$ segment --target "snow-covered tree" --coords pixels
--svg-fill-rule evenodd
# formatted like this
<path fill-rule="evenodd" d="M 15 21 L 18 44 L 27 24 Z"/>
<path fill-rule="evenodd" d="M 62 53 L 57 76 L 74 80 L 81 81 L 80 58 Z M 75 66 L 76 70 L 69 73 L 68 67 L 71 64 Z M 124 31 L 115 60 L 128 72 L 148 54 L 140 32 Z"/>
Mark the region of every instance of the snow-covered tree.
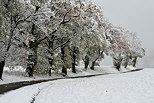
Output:
<path fill-rule="evenodd" d="M 136 39 L 137 35 L 135 34 L 133 34 L 127 30 L 121 27 L 114 27 L 109 21 L 105 20 L 103 25 L 104 25 L 106 39 L 108 40 L 108 53 L 110 54 L 113 59 L 113 63 L 115 67 L 116 67 L 119 71 L 122 64 L 123 64 L 126 69 L 127 65 L 132 61 L 132 58 L 134 63 L 135 61 L 135 65 L 136 64 L 135 60 L 133 56 L 133 55 L 137 55 L 142 57 L 143 56 L 145 51 L 142 48 L 139 42 L 140 41 Z"/>
<path fill-rule="evenodd" d="M 136 35 L 120 27 L 114 27 L 111 23 L 104 19 L 103 13 L 101 9 L 91 2 L 84 0 L 1 0 L 0 7 L 1 7 L 0 18 L 0 79 L 2 79 L 3 68 L 5 64 L 16 65 L 23 65 L 28 73 L 28 76 L 33 76 L 33 72 L 42 73 L 46 73 L 48 72 L 51 77 L 51 70 L 55 70 L 57 73 L 60 69 L 64 75 L 67 75 L 67 69 L 72 68 L 72 72 L 76 73 L 75 65 L 76 66 L 82 57 L 85 64 L 85 68 L 87 69 L 89 62 L 93 65 L 89 68 L 94 69 L 95 62 L 103 58 L 103 53 L 110 54 L 113 59 L 115 67 L 119 70 L 122 63 L 126 68 L 128 64 L 136 65 L 136 61 L 138 57 L 144 56 L 145 52 L 141 47 L 140 42 L 136 36 Z M 12 64 L 9 62 L 14 61 Z M 16 49 L 19 52 L 15 52 Z"/>
<path fill-rule="evenodd" d="M 138 58 L 142 58 L 145 54 L 145 50 L 143 48 L 141 44 L 141 42 L 137 36 L 137 34 L 135 33 L 130 32 L 129 35 L 129 43 L 131 48 L 130 49 L 130 50 L 131 59 L 130 64 L 132 64 L 135 68 L 137 61 Z"/>
<path fill-rule="evenodd" d="M 4 52 L 0 56 L 4 58 L 0 60 L 0 65 L 1 63 L 0 70 L 0 78 L 2 78 L 2 74 L 3 72 L 4 66 L 8 51 L 10 50 L 11 45 L 16 45 L 15 39 L 16 35 L 20 30 L 19 28 L 21 23 L 23 23 L 27 18 L 25 14 L 25 12 L 26 6 L 23 6 L 22 2 L 19 1 L 21 0 L 1 0 L 1 4 L 0 2 L 1 8 L 1 15 L 2 23 L 1 28 L 2 32 L 0 33 L 5 37 L 1 37 L 4 39 L 5 43 L 3 46 L 4 47 L 1 52 Z"/>
<path fill-rule="evenodd" d="M 65 46 L 69 44 L 69 47 L 72 52 L 76 50 L 71 49 L 74 48 L 76 48 L 83 49 L 88 42 L 88 41 L 92 43 L 92 41 L 97 42 L 92 39 L 94 38 L 98 38 L 98 35 L 103 32 L 101 24 L 102 15 L 101 14 L 102 12 L 96 6 L 89 2 L 85 3 L 85 1 L 79 0 L 75 1 L 77 0 L 69 1 L 69 0 L 64 2 L 62 1 L 54 1 L 49 4 L 49 7 L 53 9 L 52 10 L 58 11 L 54 17 L 50 18 L 52 21 L 50 22 L 49 20 L 48 25 L 51 25 L 50 29 L 53 29 L 53 26 L 57 28 L 54 34 L 50 35 L 50 36 L 47 41 L 48 42 L 47 44 L 49 52 L 51 56 L 51 58 L 47 58 L 50 60 L 50 64 L 52 64 L 52 56 L 54 55 L 54 51 L 60 48 L 61 48 L 62 53 L 63 55 L 65 51 L 63 50 Z M 62 7 L 60 8 L 59 9 L 59 5 L 56 4 L 64 4 L 60 6 Z M 59 42 L 63 39 L 65 39 L 65 42 Z M 63 69 L 63 71 L 67 71 L 65 70 Z M 81 51 L 83 50 L 78 50 Z M 98 29 L 99 31 L 98 33 Z M 56 41 L 56 45 L 55 43 Z M 54 21 L 56 22 L 53 22 Z"/>

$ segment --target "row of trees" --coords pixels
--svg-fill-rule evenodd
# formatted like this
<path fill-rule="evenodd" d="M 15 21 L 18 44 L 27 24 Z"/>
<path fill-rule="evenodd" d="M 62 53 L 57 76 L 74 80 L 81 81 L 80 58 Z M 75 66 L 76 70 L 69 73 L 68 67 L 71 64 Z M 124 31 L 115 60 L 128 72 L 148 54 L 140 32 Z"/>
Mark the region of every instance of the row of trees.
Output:
<path fill-rule="evenodd" d="M 83 60 L 85 64 L 85 70 L 88 66 L 91 62 L 90 69 L 94 70 L 94 66 L 96 62 L 104 58 L 104 54 L 109 55 L 113 58 L 114 66 L 119 70 L 121 65 L 125 65 L 125 69 L 129 65 L 135 66 L 138 57 L 143 57 L 145 52 L 141 46 L 140 42 L 135 33 L 130 32 L 120 27 L 116 27 L 114 26 L 106 20 L 104 18 L 102 10 L 92 3 L 86 0 L 1 0 L 0 6 L 1 10 L 0 15 L 0 73 L 0 79 L 2 79 L 2 75 L 4 67 L 4 65 L 20 65 L 26 68 L 29 76 L 33 76 L 34 71 L 38 73 L 49 73 L 49 76 L 51 76 L 51 69 L 57 71 L 62 70 L 63 76 L 67 75 L 67 69 L 72 67 L 72 72 L 76 73 L 75 65 L 78 65 L 79 61 Z"/>

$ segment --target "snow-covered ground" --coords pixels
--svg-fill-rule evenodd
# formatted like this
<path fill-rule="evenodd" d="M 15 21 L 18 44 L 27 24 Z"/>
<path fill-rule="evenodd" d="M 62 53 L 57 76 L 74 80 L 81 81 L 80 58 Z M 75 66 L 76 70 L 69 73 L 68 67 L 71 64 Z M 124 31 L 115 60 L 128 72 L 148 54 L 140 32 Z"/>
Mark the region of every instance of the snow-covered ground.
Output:
<path fill-rule="evenodd" d="M 3 81 L 0 80 L 0 84 L 12 83 L 13 82 L 25 81 L 29 80 L 27 81 L 34 80 L 47 79 L 62 77 L 62 75 L 60 74 L 52 73 L 52 76 L 50 77 L 47 75 L 34 75 L 34 77 L 33 78 L 25 77 L 25 69 L 24 69 L 21 67 L 17 67 L 12 69 L 12 68 L 5 67 L 3 77 Z M 131 70 L 132 69 L 136 69 L 132 67 L 128 67 L 128 69 L 126 69 L 122 68 L 120 72 L 114 68 L 113 67 L 105 66 L 102 67 L 100 66 L 95 67 L 95 70 L 94 71 L 89 69 L 85 71 L 83 68 L 85 67 L 79 66 L 81 67 L 77 67 L 77 73 L 75 74 L 70 71 L 72 70 L 68 70 L 68 75 L 69 77 L 76 76 L 90 75 L 94 74 L 98 74 L 103 73 L 101 74 L 110 73 L 119 73 Z"/>
<path fill-rule="evenodd" d="M 154 103 L 154 69 L 145 69 L 140 71 L 127 73 L 115 74 L 106 75 L 88 78 L 80 79 L 72 79 L 60 80 L 43 83 L 38 84 L 25 87 L 12 91 L 0 96 L 0 103 Z"/>

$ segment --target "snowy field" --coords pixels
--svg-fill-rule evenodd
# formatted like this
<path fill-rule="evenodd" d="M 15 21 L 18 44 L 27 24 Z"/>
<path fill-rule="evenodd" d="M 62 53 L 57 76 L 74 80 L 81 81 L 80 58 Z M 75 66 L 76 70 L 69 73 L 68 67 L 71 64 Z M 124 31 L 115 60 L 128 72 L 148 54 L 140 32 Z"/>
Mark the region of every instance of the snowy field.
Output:
<path fill-rule="evenodd" d="M 127 73 L 117 74 L 113 74 L 81 79 L 75 79 L 59 80 L 50 82 L 42 83 L 30 86 L 25 87 L 12 91 L 0 96 L 0 103 L 154 103 L 154 69 L 145 69 L 140 71 Z"/>
<path fill-rule="evenodd" d="M 51 77 L 49 77 L 47 73 L 47 75 L 34 75 L 34 77 L 30 78 L 29 77 L 25 77 L 25 69 L 24 69 L 21 67 L 16 67 L 15 69 L 11 69 L 7 67 L 5 67 L 3 77 L 3 81 L 0 80 L 0 84 L 5 84 L 14 82 L 25 81 L 38 80 L 45 79 L 49 79 L 53 78 L 64 77 L 60 74 L 61 72 L 60 70 L 59 74 L 57 74 L 53 72 Z M 95 70 L 91 70 L 89 69 L 85 71 L 83 68 L 85 67 L 79 66 L 81 67 L 77 67 L 77 73 L 75 74 L 70 71 L 72 70 L 68 70 L 68 74 L 67 76 L 71 77 L 76 76 L 80 76 L 89 75 L 98 74 L 103 73 L 101 74 L 112 73 L 119 73 L 132 70 L 133 69 L 137 69 L 135 68 L 134 68 L 131 66 L 126 69 L 122 68 L 120 72 L 116 69 L 110 66 L 106 66 L 100 67 L 102 66 L 97 66 L 96 65 Z"/>

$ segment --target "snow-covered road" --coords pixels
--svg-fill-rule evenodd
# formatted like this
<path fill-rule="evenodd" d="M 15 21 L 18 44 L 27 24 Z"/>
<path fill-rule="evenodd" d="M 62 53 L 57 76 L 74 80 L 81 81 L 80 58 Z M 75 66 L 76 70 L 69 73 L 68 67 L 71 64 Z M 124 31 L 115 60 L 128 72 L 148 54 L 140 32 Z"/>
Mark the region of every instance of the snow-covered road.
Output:
<path fill-rule="evenodd" d="M 135 72 L 119 74 L 106 75 L 102 76 L 80 79 L 73 79 L 61 80 L 43 83 L 38 84 L 21 88 L 10 92 L 0 96 L 0 103 L 154 103 L 154 69 L 143 69 L 145 70 Z"/>

